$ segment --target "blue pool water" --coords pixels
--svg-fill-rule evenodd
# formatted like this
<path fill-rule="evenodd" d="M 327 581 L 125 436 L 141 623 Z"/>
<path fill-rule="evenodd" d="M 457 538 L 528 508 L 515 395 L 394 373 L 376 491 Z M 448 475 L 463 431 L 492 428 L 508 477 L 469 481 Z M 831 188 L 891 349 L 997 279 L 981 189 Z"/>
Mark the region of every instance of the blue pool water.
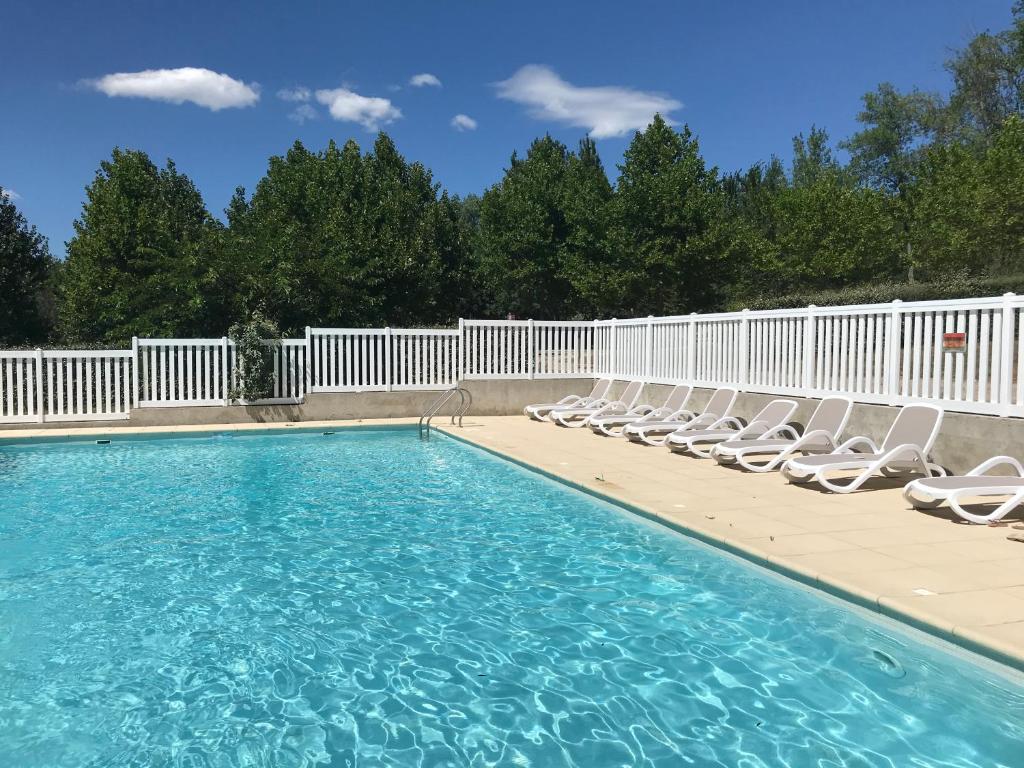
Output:
<path fill-rule="evenodd" d="M 0 448 L 0 766 L 184 766 L 580 766 L 866 767 L 868 766 L 1024 766 L 1024 690 L 1018 678 L 964 657 L 496 458 L 444 437 L 421 444 L 410 431 L 295 434 Z"/>

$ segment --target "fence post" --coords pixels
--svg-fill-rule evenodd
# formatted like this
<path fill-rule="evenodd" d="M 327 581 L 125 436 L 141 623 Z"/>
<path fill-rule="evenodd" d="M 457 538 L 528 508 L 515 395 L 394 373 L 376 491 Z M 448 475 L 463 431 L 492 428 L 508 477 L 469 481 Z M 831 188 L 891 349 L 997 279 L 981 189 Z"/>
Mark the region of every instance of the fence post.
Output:
<path fill-rule="evenodd" d="M 465 319 L 460 317 L 458 323 L 458 337 L 457 358 L 456 379 L 455 384 L 459 385 L 463 378 L 465 370 L 464 356 L 463 353 L 465 345 L 464 343 L 465 333 Z"/>
<path fill-rule="evenodd" d="M 653 343 L 653 315 L 648 315 L 645 327 L 645 334 L 644 369 L 643 373 L 645 380 L 650 380 L 653 370 L 653 360 L 654 356 Z"/>
<path fill-rule="evenodd" d="M 807 313 L 804 326 L 803 347 L 803 363 L 802 386 L 804 395 L 808 395 L 814 388 L 814 377 L 816 361 L 815 357 L 816 323 L 816 305 L 811 304 L 807 308 Z"/>
<path fill-rule="evenodd" d="M 305 394 L 309 392 L 311 388 L 313 379 L 312 377 L 313 355 L 311 326 L 306 326 L 305 331 L 305 354 L 303 362 L 303 374 L 302 378 L 303 384 L 303 388 L 300 394 L 300 398 L 303 402 Z"/>
<path fill-rule="evenodd" d="M 740 345 L 739 364 L 738 387 L 739 391 L 745 391 L 749 378 L 750 347 L 749 340 L 749 309 L 745 307 L 742 311 L 740 330 Z"/>
<path fill-rule="evenodd" d="M 37 417 L 37 422 L 42 423 L 45 417 L 44 388 L 43 354 L 41 348 L 36 348 L 35 353 L 35 385 Z"/>
<path fill-rule="evenodd" d="M 1015 293 L 1009 292 L 1002 296 L 1001 349 L 999 396 L 999 412 L 1001 416 L 1009 416 L 1013 405 L 1013 383 L 1015 350 L 1014 346 L 1015 330 L 1013 301 L 1015 297 Z"/>
<path fill-rule="evenodd" d="M 387 392 L 393 392 L 392 369 L 392 330 L 390 326 L 385 328 L 384 378 Z"/>
<path fill-rule="evenodd" d="M 527 360 L 528 380 L 535 380 L 535 366 L 534 335 L 535 331 L 534 326 L 534 321 L 531 317 L 528 321 L 527 334 Z"/>
<path fill-rule="evenodd" d="M 894 405 L 898 404 L 899 396 L 900 359 L 902 334 L 901 330 L 901 300 L 895 299 L 890 310 L 890 322 L 886 341 L 887 349 L 885 378 L 886 382 L 886 390 L 890 403 Z M 827 343 L 833 343 L 830 338 Z"/>
<path fill-rule="evenodd" d="M 688 319 L 687 338 L 686 363 L 686 373 L 685 380 L 692 385 L 696 379 L 696 329 L 697 313 L 692 313 Z"/>
<path fill-rule="evenodd" d="M 231 389 L 230 382 L 228 378 L 229 373 L 228 354 L 229 348 L 228 339 L 225 335 L 221 340 L 221 347 L 222 351 L 221 362 L 223 389 L 223 400 L 225 406 L 230 405 L 230 399 L 229 394 Z M 234 370 L 232 365 L 229 370 Z"/>
<path fill-rule="evenodd" d="M 131 391 L 131 408 L 139 408 L 139 390 L 140 386 L 139 377 L 139 366 L 138 362 L 139 354 L 139 350 L 138 337 L 133 336 L 132 341 L 132 355 L 130 360 L 129 371 Z"/>
<path fill-rule="evenodd" d="M 609 350 L 609 364 L 608 375 L 613 378 L 617 375 L 617 350 L 616 346 L 617 324 L 617 318 L 611 318 Z"/>

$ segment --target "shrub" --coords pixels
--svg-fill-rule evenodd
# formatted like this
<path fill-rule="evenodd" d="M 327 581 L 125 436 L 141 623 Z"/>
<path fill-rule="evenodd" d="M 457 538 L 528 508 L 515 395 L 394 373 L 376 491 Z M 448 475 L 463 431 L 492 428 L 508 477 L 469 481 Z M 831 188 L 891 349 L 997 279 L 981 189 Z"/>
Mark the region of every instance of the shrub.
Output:
<path fill-rule="evenodd" d="M 914 283 L 887 281 L 878 281 L 866 284 L 854 285 L 835 290 L 805 291 L 779 295 L 763 294 L 732 300 L 727 308 L 734 311 L 746 308 L 752 310 L 762 310 L 805 307 L 810 305 L 821 306 L 885 303 L 896 300 L 913 301 L 968 298 L 1000 295 L 1007 292 L 1024 293 L 1024 274 L 995 277 L 974 277 L 964 273 L 955 273 L 946 279 Z"/>
<path fill-rule="evenodd" d="M 274 369 L 273 365 L 274 353 L 281 340 L 280 331 L 276 323 L 268 319 L 261 312 L 255 311 L 247 320 L 238 322 L 230 327 L 229 336 L 234 344 L 235 358 L 236 380 L 229 390 L 229 398 L 235 402 L 240 400 L 251 402 L 269 397 L 273 393 L 274 381 Z"/>

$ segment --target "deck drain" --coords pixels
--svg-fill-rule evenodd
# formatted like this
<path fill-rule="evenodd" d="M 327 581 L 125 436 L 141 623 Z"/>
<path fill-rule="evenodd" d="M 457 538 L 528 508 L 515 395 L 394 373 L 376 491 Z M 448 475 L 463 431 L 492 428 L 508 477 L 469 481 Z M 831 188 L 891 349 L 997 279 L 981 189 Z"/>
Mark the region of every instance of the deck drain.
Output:
<path fill-rule="evenodd" d="M 877 649 L 872 649 L 872 655 L 882 672 L 891 677 L 896 679 L 900 679 L 906 677 L 906 671 L 896 659 L 884 651 Z"/>

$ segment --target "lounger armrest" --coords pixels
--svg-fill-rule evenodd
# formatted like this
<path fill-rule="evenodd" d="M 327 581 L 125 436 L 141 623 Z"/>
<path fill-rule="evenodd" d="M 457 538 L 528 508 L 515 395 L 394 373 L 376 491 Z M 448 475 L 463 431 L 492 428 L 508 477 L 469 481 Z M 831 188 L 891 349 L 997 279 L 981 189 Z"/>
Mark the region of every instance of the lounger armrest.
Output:
<path fill-rule="evenodd" d="M 778 437 L 786 437 L 795 440 L 800 438 L 799 432 L 794 428 L 786 423 L 782 425 L 778 425 L 769 429 L 762 434 L 760 438 L 767 439 Z"/>
<path fill-rule="evenodd" d="M 627 413 L 629 409 L 623 401 L 613 401 L 605 404 L 599 408 L 591 417 L 596 417 L 616 415 L 621 415 Z"/>
<path fill-rule="evenodd" d="M 744 425 L 736 417 L 728 416 L 723 416 L 716 419 L 709 428 L 714 429 L 725 427 L 731 427 L 739 431 L 744 429 Z"/>
<path fill-rule="evenodd" d="M 698 428 L 705 429 L 712 429 L 716 428 L 721 420 L 716 414 L 702 414 L 693 418 L 688 421 L 683 429 L 694 429 Z M 669 419 L 670 422 L 675 419 Z"/>
<path fill-rule="evenodd" d="M 680 409 L 669 414 L 665 419 L 667 421 L 676 421 L 691 420 L 697 417 L 693 411 L 686 409 Z"/>
<path fill-rule="evenodd" d="M 1024 466 L 1015 458 L 1008 456 L 996 456 L 987 460 L 967 473 L 968 476 L 977 476 L 985 474 L 995 467 L 1006 465 L 1012 468 L 1018 477 L 1024 477 Z"/>
<path fill-rule="evenodd" d="M 835 449 L 834 453 L 853 453 L 858 451 L 853 450 L 855 446 L 866 446 L 868 450 L 859 452 L 870 453 L 880 453 L 878 446 L 869 438 L 865 436 L 856 436 L 849 439 L 840 445 Z"/>
<path fill-rule="evenodd" d="M 565 405 L 574 404 L 584 399 L 577 395 L 568 395 L 559 400 L 557 404 L 561 405 Z"/>
<path fill-rule="evenodd" d="M 762 421 L 754 421 L 739 429 L 734 439 L 740 439 L 745 438 L 751 435 L 757 435 L 762 438 L 770 425 L 766 422 Z"/>
<path fill-rule="evenodd" d="M 646 415 L 650 413 L 655 410 L 655 407 L 649 404 L 641 404 L 633 407 L 630 411 L 632 414 L 639 415 Z"/>
<path fill-rule="evenodd" d="M 819 430 L 813 430 L 804 434 L 802 439 L 805 443 L 820 439 L 829 444 L 835 444 L 835 436 L 827 430 L 821 429 Z M 797 433 L 793 429 L 794 434 Z"/>
<path fill-rule="evenodd" d="M 927 463 L 927 459 L 921 446 L 916 444 L 908 443 L 903 443 L 885 452 L 886 457 L 890 460 L 902 460 L 902 454 L 908 454 L 914 458 L 920 458 L 923 462 Z"/>

